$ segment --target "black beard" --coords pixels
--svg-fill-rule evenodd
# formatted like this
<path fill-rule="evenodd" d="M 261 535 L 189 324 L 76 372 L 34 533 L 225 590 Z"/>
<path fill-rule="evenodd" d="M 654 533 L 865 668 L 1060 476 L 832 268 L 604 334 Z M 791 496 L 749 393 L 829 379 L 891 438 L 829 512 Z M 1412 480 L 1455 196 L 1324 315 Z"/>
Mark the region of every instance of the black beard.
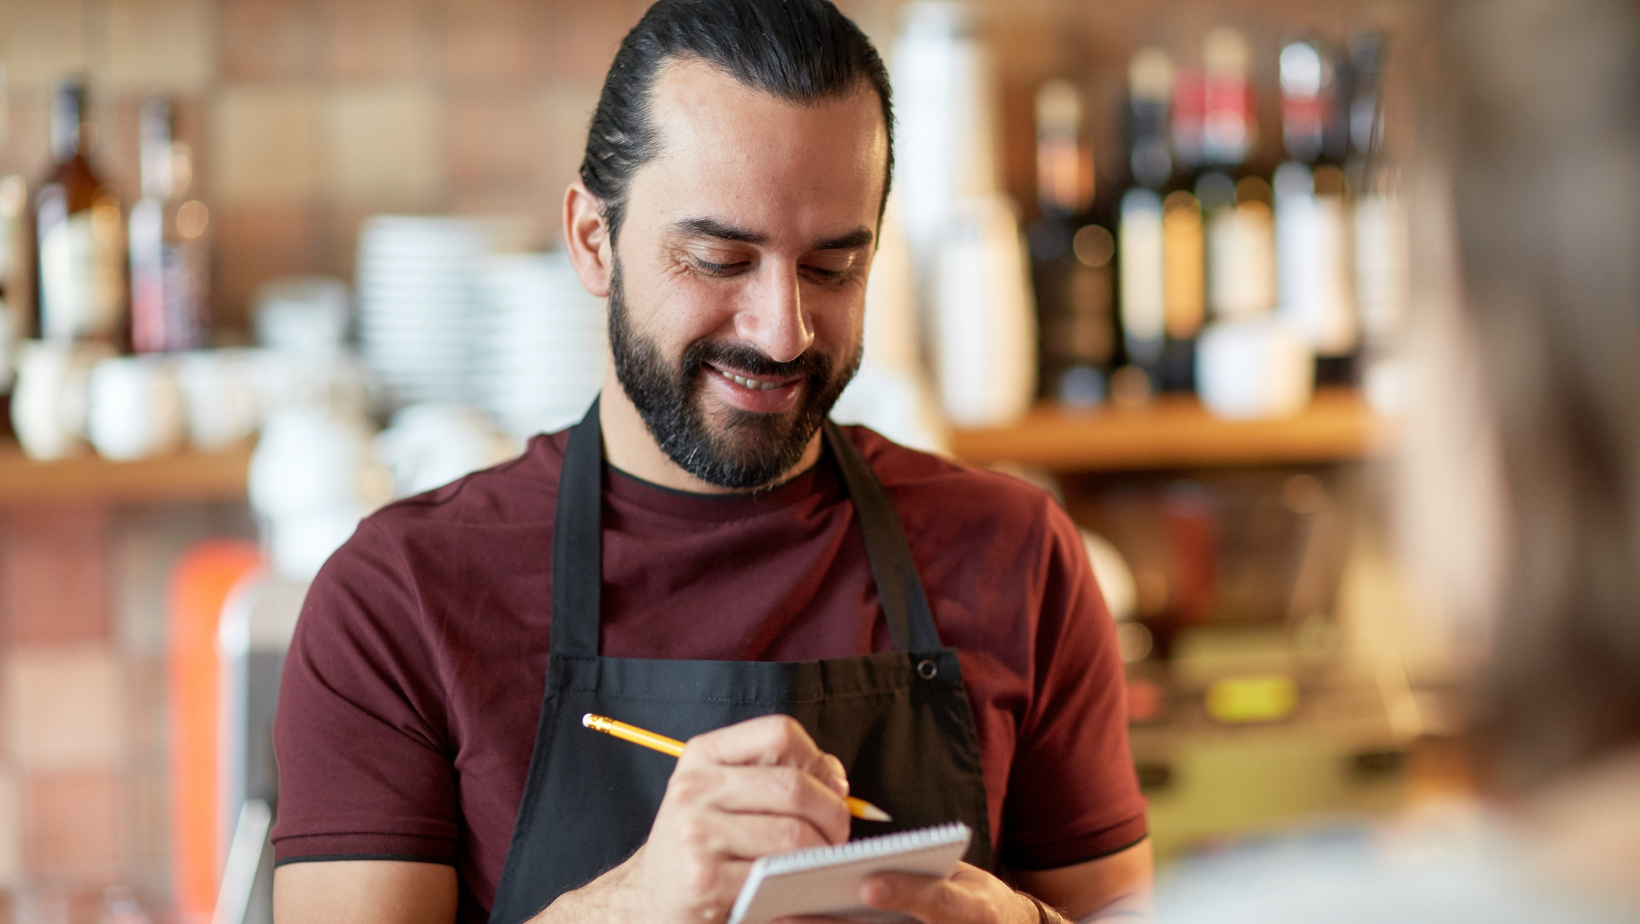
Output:
<path fill-rule="evenodd" d="M 608 298 L 611 353 L 617 378 L 639 412 L 653 438 L 673 462 L 701 481 L 720 487 L 739 490 L 771 487 L 800 461 L 811 440 L 857 370 L 861 354 L 858 344 L 846 366 L 834 374 L 829 358 L 811 349 L 790 362 L 776 362 L 751 346 L 700 339 L 687 346 L 677 367 L 670 367 L 654 343 L 631 329 L 622 292 L 620 260 L 615 259 Z M 803 402 L 793 409 L 776 415 L 734 408 L 724 410 L 728 422 L 716 433 L 707 423 L 701 376 L 718 374 L 707 368 L 708 362 L 763 378 L 803 377 Z"/>

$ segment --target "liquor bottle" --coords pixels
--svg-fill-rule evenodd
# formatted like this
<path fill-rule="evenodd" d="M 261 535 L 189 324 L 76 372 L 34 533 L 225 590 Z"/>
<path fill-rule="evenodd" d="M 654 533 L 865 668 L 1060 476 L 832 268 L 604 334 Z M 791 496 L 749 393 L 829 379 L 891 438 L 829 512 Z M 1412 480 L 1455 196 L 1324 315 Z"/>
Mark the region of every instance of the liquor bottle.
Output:
<path fill-rule="evenodd" d="M 1206 164 L 1228 169 L 1242 165 L 1256 143 L 1257 129 L 1250 76 L 1250 51 L 1244 34 L 1233 27 L 1220 27 L 1207 34 L 1203 46 L 1204 81 L 1203 94 L 1202 160 Z"/>
<path fill-rule="evenodd" d="M 1336 95 L 1349 79 L 1325 44 L 1303 39 L 1284 45 L 1279 59 L 1283 104 L 1283 135 L 1289 159 L 1275 171 L 1274 188 L 1280 313 L 1316 352 L 1316 384 L 1338 384 L 1354 381 L 1358 338 L 1351 270 L 1351 217 L 1344 172 L 1338 167 L 1347 151 L 1338 150 L 1338 137 L 1348 138 L 1348 123 Z"/>
<path fill-rule="evenodd" d="M 33 209 L 38 257 L 36 334 L 43 339 L 62 341 L 102 341 L 118 347 L 125 347 L 128 333 L 124 311 L 123 244 L 121 209 L 117 193 L 102 182 L 88 159 L 95 135 L 87 117 L 84 83 L 69 79 L 56 90 L 51 117 L 51 147 L 55 164 L 35 193 Z"/>
<path fill-rule="evenodd" d="M 1306 40 L 1288 42 L 1281 50 L 1279 58 L 1279 78 L 1284 146 L 1290 158 L 1300 163 L 1314 163 L 1324 153 L 1327 128 L 1335 119 L 1335 74 L 1330 60 L 1316 43 Z"/>
<path fill-rule="evenodd" d="M 1234 173 L 1244 164 L 1257 138 L 1250 77 L 1250 55 L 1245 37 L 1238 29 L 1223 27 L 1210 31 L 1203 41 L 1199 91 L 1175 87 L 1175 146 L 1181 162 L 1197 170 L 1193 187 L 1170 192 L 1163 204 L 1166 336 L 1162 366 L 1162 387 L 1182 391 L 1195 389 L 1196 341 L 1206 320 L 1208 251 L 1206 233 L 1209 224 L 1227 214 L 1233 217 L 1236 205 Z M 1199 92 L 1199 115 L 1180 112 L 1186 100 L 1192 108 Z M 1189 136 L 1186 146 L 1179 146 L 1178 130 L 1183 123 Z M 1199 130 L 1192 124 L 1199 118 Z"/>
<path fill-rule="evenodd" d="M 1351 155 L 1347 169 L 1354 195 L 1353 219 L 1355 296 L 1361 331 L 1361 384 L 1368 401 L 1383 414 L 1401 410 L 1405 388 L 1403 364 L 1396 353 L 1410 298 L 1407 214 L 1399 195 L 1397 170 L 1381 161 L 1382 115 L 1379 87 L 1384 51 L 1382 35 L 1369 31 L 1351 35 L 1348 48 L 1354 80 L 1349 108 Z"/>
<path fill-rule="evenodd" d="M 1161 193 L 1174 174 L 1173 146 L 1169 128 L 1178 129 L 1171 106 L 1176 98 L 1174 70 L 1169 56 L 1159 48 L 1149 47 L 1139 50 L 1130 62 L 1128 118 L 1132 185 L 1122 195 L 1118 221 L 1120 308 L 1123 346 L 1127 362 L 1113 377 L 1112 394 L 1124 404 L 1142 400 L 1160 384 L 1166 315 L 1163 213 Z"/>
<path fill-rule="evenodd" d="M 28 284 L 32 270 L 24 255 L 28 253 L 25 220 L 27 208 L 26 184 L 21 176 L 10 175 L 0 179 L 0 434 L 10 429 L 6 419 L 10 402 L 4 399 L 13 385 L 15 374 L 14 363 L 17 342 L 26 337 L 29 331 L 30 306 Z"/>
<path fill-rule="evenodd" d="M 1200 200 L 1191 190 L 1181 189 L 1168 194 L 1162 202 L 1164 341 L 1160 386 L 1165 391 L 1188 391 L 1194 389 L 1195 344 L 1205 318 L 1205 249 L 1203 214 Z"/>
<path fill-rule="evenodd" d="M 1212 173 L 1198 181 L 1198 195 L 1206 212 L 1207 308 L 1212 320 L 1243 320 L 1275 310 L 1276 302 L 1275 236 L 1271 189 L 1267 181 L 1251 175 L 1233 183 L 1223 173 Z"/>
<path fill-rule="evenodd" d="M 1029 231 L 1040 334 L 1041 381 L 1048 394 L 1067 406 L 1088 407 L 1103 400 L 1115 347 L 1111 270 L 1114 242 L 1108 230 L 1090 221 L 1095 182 L 1091 152 L 1083 132 L 1084 112 L 1081 93 L 1068 81 L 1057 79 L 1045 82 L 1036 95 L 1038 197 L 1043 216 Z"/>
<path fill-rule="evenodd" d="M 192 176 L 191 154 L 186 143 L 175 140 L 173 113 L 168 101 L 154 98 L 143 106 L 139 119 L 142 198 L 132 209 L 129 220 L 131 287 L 131 342 L 136 353 L 189 350 L 202 346 L 207 322 L 206 306 L 208 255 L 204 234 L 210 216 L 204 203 L 187 198 Z"/>

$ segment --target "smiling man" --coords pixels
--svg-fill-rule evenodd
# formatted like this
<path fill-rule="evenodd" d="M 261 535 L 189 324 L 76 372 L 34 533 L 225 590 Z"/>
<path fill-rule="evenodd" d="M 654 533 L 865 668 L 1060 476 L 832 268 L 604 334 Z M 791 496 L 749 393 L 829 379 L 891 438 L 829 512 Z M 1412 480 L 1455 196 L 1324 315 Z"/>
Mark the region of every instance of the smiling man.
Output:
<path fill-rule="evenodd" d="M 1126 739 L 1122 672 L 1112 629 L 1074 526 L 1050 498 L 1023 483 L 911 451 L 862 428 L 835 428 L 826 417 L 860 361 L 865 287 L 892 172 L 891 97 L 881 60 L 860 31 L 825 0 L 660 0 L 628 35 L 614 61 L 590 129 L 581 180 L 565 193 L 565 245 L 584 286 L 608 300 L 613 363 L 600 398 L 577 427 L 533 439 L 520 459 L 377 512 L 327 564 L 307 599 L 286 668 L 275 735 L 281 778 L 275 895 L 279 922 L 723 921 L 755 857 L 954 820 L 975 832 L 966 861 L 948 881 L 884 875 L 868 880 L 858 900 L 935 924 L 1017 924 L 1142 914 L 1151 856 Z M 581 728 L 585 713 L 602 714 L 689 742 L 677 760 Z M 851 820 L 844 797 L 853 793 L 888 811 L 892 822 Z"/>

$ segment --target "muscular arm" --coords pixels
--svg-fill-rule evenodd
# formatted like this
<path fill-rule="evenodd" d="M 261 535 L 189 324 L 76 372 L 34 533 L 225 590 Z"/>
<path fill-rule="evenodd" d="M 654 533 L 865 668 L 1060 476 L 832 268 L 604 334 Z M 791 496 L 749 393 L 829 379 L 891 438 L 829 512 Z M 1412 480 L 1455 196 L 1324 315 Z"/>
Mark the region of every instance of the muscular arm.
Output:
<path fill-rule="evenodd" d="M 274 877 L 274 917 L 276 924 L 451 924 L 456 920 L 458 887 L 455 868 L 441 864 L 376 860 L 350 860 L 292 863 L 277 867 Z"/>

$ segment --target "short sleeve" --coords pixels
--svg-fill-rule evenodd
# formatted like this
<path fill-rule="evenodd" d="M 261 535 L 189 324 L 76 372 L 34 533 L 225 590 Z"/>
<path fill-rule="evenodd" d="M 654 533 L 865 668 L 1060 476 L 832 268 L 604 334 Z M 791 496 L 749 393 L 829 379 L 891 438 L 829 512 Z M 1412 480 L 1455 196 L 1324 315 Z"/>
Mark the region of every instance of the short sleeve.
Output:
<path fill-rule="evenodd" d="M 1034 640 L 1031 702 L 1020 728 L 1005 805 L 1002 842 L 1004 863 L 1018 869 L 1051 869 L 1096 859 L 1137 843 L 1147 835 L 1146 802 L 1139 789 L 1127 736 L 1125 671 L 1116 642 L 1115 627 L 1104 604 L 1076 526 L 1057 505 L 1049 505 L 1042 593 Z"/>
<path fill-rule="evenodd" d="M 340 859 L 400 859 L 455 864 L 459 834 L 457 802 L 440 676 L 413 584 L 398 551 L 368 519 L 325 565 L 309 591 L 284 665 L 273 739 L 280 774 L 278 816 L 273 835 L 276 863 Z"/>

